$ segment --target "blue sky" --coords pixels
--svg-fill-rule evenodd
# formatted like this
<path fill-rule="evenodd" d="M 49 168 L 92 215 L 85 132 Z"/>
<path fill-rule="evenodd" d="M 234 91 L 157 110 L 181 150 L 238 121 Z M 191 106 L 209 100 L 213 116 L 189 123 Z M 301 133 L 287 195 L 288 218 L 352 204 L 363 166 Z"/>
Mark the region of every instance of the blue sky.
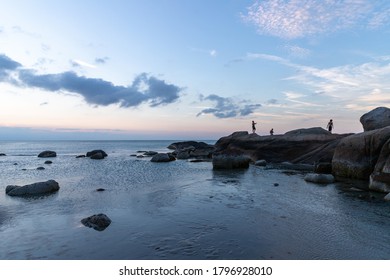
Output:
<path fill-rule="evenodd" d="M 258 133 L 265 136 L 272 127 L 277 134 L 298 128 L 325 126 L 330 118 L 334 119 L 336 133 L 363 131 L 359 119 L 362 114 L 379 106 L 390 106 L 390 1 L 348 0 L 306 1 L 288 0 L 215 0 L 105 1 L 101 0 L 65 1 L 3 1 L 0 16 L 0 139 L 215 139 L 239 130 L 249 130 L 252 119 L 258 123 Z"/>

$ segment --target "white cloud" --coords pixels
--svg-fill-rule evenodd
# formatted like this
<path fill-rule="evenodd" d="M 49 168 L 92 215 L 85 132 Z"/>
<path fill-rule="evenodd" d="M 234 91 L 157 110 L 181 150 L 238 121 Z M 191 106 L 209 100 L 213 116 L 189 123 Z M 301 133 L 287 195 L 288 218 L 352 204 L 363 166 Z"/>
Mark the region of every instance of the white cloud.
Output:
<path fill-rule="evenodd" d="M 389 23 L 390 7 L 390 3 L 382 1 L 359 0 L 265 0 L 263 1 L 255 1 L 248 9 L 247 14 L 243 15 L 244 20 L 255 25 L 260 33 L 279 37 L 289 39 L 304 37 L 312 35 L 337 31 L 357 27 L 366 28 L 366 26 L 373 28 L 377 28 Z"/>

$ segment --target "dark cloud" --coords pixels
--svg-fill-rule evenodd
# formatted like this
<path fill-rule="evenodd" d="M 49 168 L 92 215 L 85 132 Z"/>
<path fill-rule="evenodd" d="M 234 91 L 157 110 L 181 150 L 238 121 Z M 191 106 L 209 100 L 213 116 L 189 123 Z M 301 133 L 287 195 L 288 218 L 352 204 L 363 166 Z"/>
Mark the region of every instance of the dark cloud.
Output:
<path fill-rule="evenodd" d="M 5 81 L 9 79 L 10 73 L 12 71 L 22 66 L 21 64 L 11 59 L 5 55 L 1 54 L 0 55 L 0 81 Z"/>
<path fill-rule="evenodd" d="M 248 104 L 240 105 L 234 102 L 231 98 L 227 98 L 223 97 L 214 94 L 206 97 L 201 96 L 201 100 L 208 100 L 216 103 L 213 108 L 208 108 L 203 110 L 196 115 L 199 116 L 205 114 L 211 114 L 218 118 L 231 118 L 239 116 L 246 116 L 252 114 L 257 108 L 261 107 L 261 104 Z M 248 101 L 242 101 L 238 103 L 245 103 Z"/>
<path fill-rule="evenodd" d="M 104 57 L 102 58 L 95 58 L 95 63 L 99 64 L 103 64 L 108 63 L 106 62 L 110 59 L 108 57 Z"/>
<path fill-rule="evenodd" d="M 22 87 L 26 87 L 39 88 L 50 92 L 67 91 L 81 95 L 87 103 L 94 105 L 100 105 L 105 106 L 113 104 L 117 104 L 122 107 L 132 107 L 140 105 L 142 103 L 147 103 L 152 107 L 169 104 L 177 101 L 182 88 L 172 84 L 168 84 L 163 80 L 158 79 L 145 73 L 138 75 L 130 86 L 118 86 L 108 81 L 102 79 L 92 78 L 81 76 L 71 71 L 54 74 L 39 74 L 35 71 L 30 69 L 21 69 L 21 64 L 12 60 L 4 55 L 0 55 L 0 80 L 6 81 L 12 70 L 18 81 L 15 85 Z"/>

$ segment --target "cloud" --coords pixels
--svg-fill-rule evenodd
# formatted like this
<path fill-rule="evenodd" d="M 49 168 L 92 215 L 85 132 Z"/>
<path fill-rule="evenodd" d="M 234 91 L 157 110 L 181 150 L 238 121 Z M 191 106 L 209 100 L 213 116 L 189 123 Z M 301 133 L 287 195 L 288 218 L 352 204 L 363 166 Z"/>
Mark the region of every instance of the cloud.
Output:
<path fill-rule="evenodd" d="M 107 62 L 109 59 L 109 57 L 102 57 L 100 58 L 95 58 L 95 63 L 98 64 L 103 64 L 107 63 Z"/>
<path fill-rule="evenodd" d="M 96 66 L 92 64 L 86 62 L 78 59 L 74 59 L 70 61 L 70 62 L 73 68 L 74 67 L 82 67 L 93 68 L 91 69 L 96 68 Z"/>
<path fill-rule="evenodd" d="M 390 81 L 388 77 L 390 76 L 390 61 L 388 57 L 379 57 L 365 63 L 352 65 L 348 64 L 335 67 L 323 68 L 319 68 L 292 63 L 290 61 L 280 57 L 264 54 L 251 54 L 251 56 L 260 59 L 267 59 L 295 69 L 295 74 L 284 79 L 295 82 L 311 94 L 308 95 L 291 91 L 285 91 L 285 95 L 287 100 L 292 102 L 299 103 L 303 105 L 314 106 L 314 104 L 300 100 L 304 98 L 308 99 L 315 96 L 317 100 L 327 98 L 325 101 L 341 108 L 361 108 L 369 106 L 383 106 L 386 104 L 390 105 Z M 348 106 L 348 104 L 354 104 L 354 106 Z"/>
<path fill-rule="evenodd" d="M 242 16 L 244 20 L 256 26 L 259 33 L 288 39 L 292 39 L 341 30 L 345 30 L 356 27 L 361 28 L 377 28 L 389 24 L 390 4 L 383 1 L 359 0 L 360 1 L 342 0 L 308 0 L 304 1 L 294 0 L 264 0 L 255 2 L 247 8 L 247 13 Z"/>
<path fill-rule="evenodd" d="M 287 50 L 287 51 L 291 57 L 300 58 L 307 58 L 311 53 L 311 51 L 307 49 L 300 47 L 296 45 L 292 45 L 288 44 L 283 47 Z"/>
<path fill-rule="evenodd" d="M 206 97 L 201 96 L 201 100 L 203 101 L 207 100 L 215 103 L 215 106 L 212 108 L 207 108 L 198 113 L 197 116 L 207 114 L 211 114 L 218 118 L 231 118 L 239 116 L 247 116 L 253 113 L 256 109 L 261 107 L 261 104 L 244 104 L 249 101 L 242 101 L 238 103 L 244 103 L 243 107 L 230 98 L 226 98 L 213 94 Z"/>
<path fill-rule="evenodd" d="M 34 70 L 21 68 L 21 64 L 11 59 L 4 55 L 0 55 L 0 81 L 11 83 L 11 80 L 4 79 L 14 75 L 12 82 L 15 85 L 21 87 L 38 88 L 46 91 L 55 92 L 65 91 L 75 93 L 83 97 L 87 103 L 94 105 L 109 106 L 107 105 L 116 104 L 125 108 L 138 106 L 143 103 L 147 103 L 152 107 L 173 103 L 179 99 L 179 94 L 183 89 L 173 84 L 169 84 L 162 80 L 158 79 L 145 73 L 139 74 L 130 86 L 119 86 L 103 79 L 91 78 L 80 76 L 74 72 L 70 71 L 54 74 L 39 74 Z M 4 77 L 1 76 L 2 72 Z"/>

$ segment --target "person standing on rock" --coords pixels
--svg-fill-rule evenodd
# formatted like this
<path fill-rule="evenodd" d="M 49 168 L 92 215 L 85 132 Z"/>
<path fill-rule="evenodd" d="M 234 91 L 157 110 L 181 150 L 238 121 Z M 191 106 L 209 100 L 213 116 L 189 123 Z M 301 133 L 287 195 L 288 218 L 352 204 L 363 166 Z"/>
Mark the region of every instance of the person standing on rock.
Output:
<path fill-rule="evenodd" d="M 257 122 L 256 124 L 252 119 L 252 132 L 255 133 L 256 131 L 256 126 Z"/>
<path fill-rule="evenodd" d="M 274 133 L 273 127 L 270 131 L 270 132 L 271 137 Z"/>
<path fill-rule="evenodd" d="M 332 132 L 333 126 L 334 126 L 333 121 L 331 118 L 327 125 L 327 128 L 329 132 Z"/>

